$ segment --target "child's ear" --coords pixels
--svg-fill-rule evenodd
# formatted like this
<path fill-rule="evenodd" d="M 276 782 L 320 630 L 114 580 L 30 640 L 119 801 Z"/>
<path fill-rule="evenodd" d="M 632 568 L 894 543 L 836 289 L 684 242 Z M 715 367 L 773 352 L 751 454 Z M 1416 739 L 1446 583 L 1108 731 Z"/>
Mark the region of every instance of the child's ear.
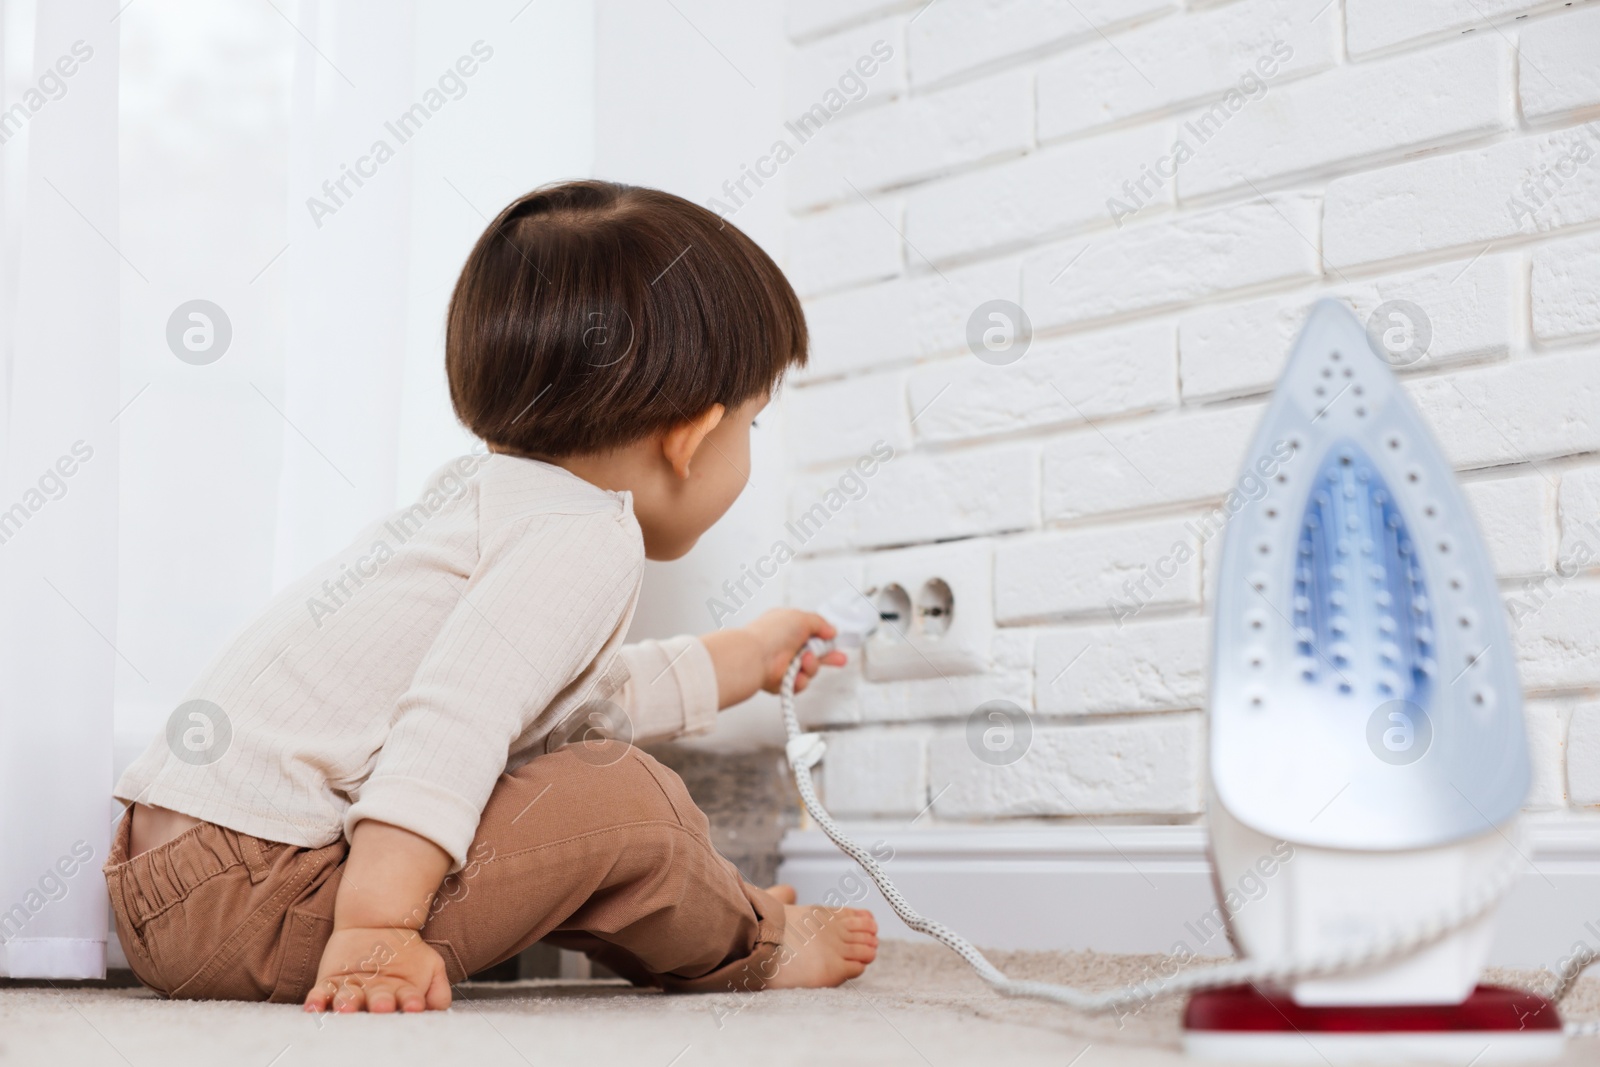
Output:
<path fill-rule="evenodd" d="M 725 414 L 725 406 L 719 403 L 713 405 L 701 415 L 673 426 L 663 435 L 662 450 L 664 457 L 680 479 L 688 479 L 690 472 L 690 464 L 704 440 L 721 421 Z"/>

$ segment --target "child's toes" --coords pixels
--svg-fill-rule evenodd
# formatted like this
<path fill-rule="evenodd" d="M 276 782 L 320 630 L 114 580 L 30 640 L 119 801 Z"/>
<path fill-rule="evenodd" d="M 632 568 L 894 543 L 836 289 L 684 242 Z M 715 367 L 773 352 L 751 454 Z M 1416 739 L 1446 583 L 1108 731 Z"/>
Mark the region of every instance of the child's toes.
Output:
<path fill-rule="evenodd" d="M 877 946 L 874 944 L 847 942 L 842 947 L 842 954 L 846 960 L 858 962 L 863 965 L 870 963 L 876 958 Z"/>
<path fill-rule="evenodd" d="M 847 928 L 853 931 L 864 931 L 876 934 L 877 930 L 876 920 L 870 911 L 859 909 L 848 909 L 845 914 Z"/>

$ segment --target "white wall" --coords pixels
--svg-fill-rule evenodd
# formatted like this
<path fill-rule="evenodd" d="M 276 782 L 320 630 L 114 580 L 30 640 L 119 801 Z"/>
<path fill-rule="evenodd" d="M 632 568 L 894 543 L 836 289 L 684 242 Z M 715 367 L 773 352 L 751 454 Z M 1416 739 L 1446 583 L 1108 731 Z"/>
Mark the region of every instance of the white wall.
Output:
<path fill-rule="evenodd" d="M 768 148 L 781 131 L 786 43 L 778 0 L 601 0 L 597 7 L 596 177 L 656 187 L 704 204 Z M 708 599 L 782 529 L 787 480 L 782 405 L 774 404 L 756 422 L 751 483 L 730 512 L 683 560 L 648 565 L 634 636 L 704 633 L 721 625 L 741 625 L 781 600 L 781 583 L 771 582 L 735 616 L 717 620 L 707 608 Z M 764 695 L 724 714 L 715 732 L 697 744 L 717 750 L 737 750 L 783 740 L 774 700 Z M 782 263 L 788 216 L 781 174 L 731 219 Z"/>
<path fill-rule="evenodd" d="M 986 671 L 881 683 L 852 675 L 805 702 L 811 721 L 833 728 L 825 780 L 836 813 L 906 821 L 931 805 L 931 821 L 1079 814 L 1125 821 L 1189 821 L 1201 813 L 1207 627 L 1217 539 L 1203 547 L 1185 524 L 1221 501 L 1303 312 L 1320 295 L 1347 297 L 1362 314 L 1397 297 L 1424 308 L 1435 332 L 1427 357 L 1405 372 L 1413 396 L 1466 481 L 1514 611 L 1536 771 L 1532 809 L 1600 805 L 1600 527 L 1600 456 L 1600 77 L 1600 4 L 1355 0 L 1113 0 L 1064 6 L 1037 0 L 790 0 L 786 23 L 793 47 L 787 115 L 799 113 L 876 40 L 891 44 L 895 58 L 787 164 L 791 276 L 806 298 L 815 365 L 789 397 L 792 517 L 811 506 L 875 438 L 898 450 L 789 568 L 792 598 L 808 601 L 900 566 L 934 573 L 976 554 L 993 581 L 960 607 L 993 627 Z M 1004 367 L 983 363 L 968 350 L 964 330 L 977 305 L 997 297 L 1022 304 L 1036 332 L 1025 358 Z M 1032 718 L 1032 752 L 1007 768 L 980 763 L 965 739 L 969 714 L 995 697 L 1014 701 Z M 1179 538 L 1200 556 L 1120 627 L 1110 607 Z M 1220 131 L 1203 142 L 1183 126 L 1221 100 L 1228 109 Z M 1181 136 L 1192 150 L 1171 180 L 1144 178 L 1171 156 Z M 1559 555 L 1587 558 L 1581 575 L 1551 579 Z M 905 557 L 902 547 L 938 541 L 934 562 Z"/>

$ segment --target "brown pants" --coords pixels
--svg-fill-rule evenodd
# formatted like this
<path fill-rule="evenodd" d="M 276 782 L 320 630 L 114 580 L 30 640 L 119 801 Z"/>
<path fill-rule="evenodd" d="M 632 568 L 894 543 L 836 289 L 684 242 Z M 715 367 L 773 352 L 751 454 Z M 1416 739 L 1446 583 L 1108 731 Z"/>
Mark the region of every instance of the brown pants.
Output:
<path fill-rule="evenodd" d="M 758 989 L 771 970 L 784 927 L 783 905 L 748 883 L 711 846 L 708 824 L 677 776 L 648 755 L 616 742 L 568 746 L 501 777 L 483 813 L 466 867 L 445 880 L 421 935 L 442 954 L 452 983 L 510 957 L 541 940 L 584 951 L 632 981 L 684 992 Z M 315 850 L 266 841 L 205 822 L 132 860 L 127 855 L 131 820 L 123 817 L 105 870 L 119 938 L 136 977 L 152 988 L 174 998 L 303 1001 L 314 982 L 330 931 L 348 845 L 343 839 Z"/>

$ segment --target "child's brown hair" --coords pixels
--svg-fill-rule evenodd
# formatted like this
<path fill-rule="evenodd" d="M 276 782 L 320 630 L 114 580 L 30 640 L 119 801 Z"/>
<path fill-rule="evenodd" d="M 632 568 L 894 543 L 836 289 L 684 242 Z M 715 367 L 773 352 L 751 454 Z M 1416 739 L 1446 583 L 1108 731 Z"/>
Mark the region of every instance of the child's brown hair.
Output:
<path fill-rule="evenodd" d="M 523 455 L 554 458 L 615 448 L 699 415 L 718 402 L 730 408 L 772 390 L 789 365 L 804 365 L 808 340 L 799 300 L 775 263 L 744 233 L 700 206 L 666 192 L 600 181 L 576 181 L 544 187 L 515 200 L 491 223 L 469 254 L 448 306 L 446 364 L 454 410 L 467 426 L 492 446 Z"/>

